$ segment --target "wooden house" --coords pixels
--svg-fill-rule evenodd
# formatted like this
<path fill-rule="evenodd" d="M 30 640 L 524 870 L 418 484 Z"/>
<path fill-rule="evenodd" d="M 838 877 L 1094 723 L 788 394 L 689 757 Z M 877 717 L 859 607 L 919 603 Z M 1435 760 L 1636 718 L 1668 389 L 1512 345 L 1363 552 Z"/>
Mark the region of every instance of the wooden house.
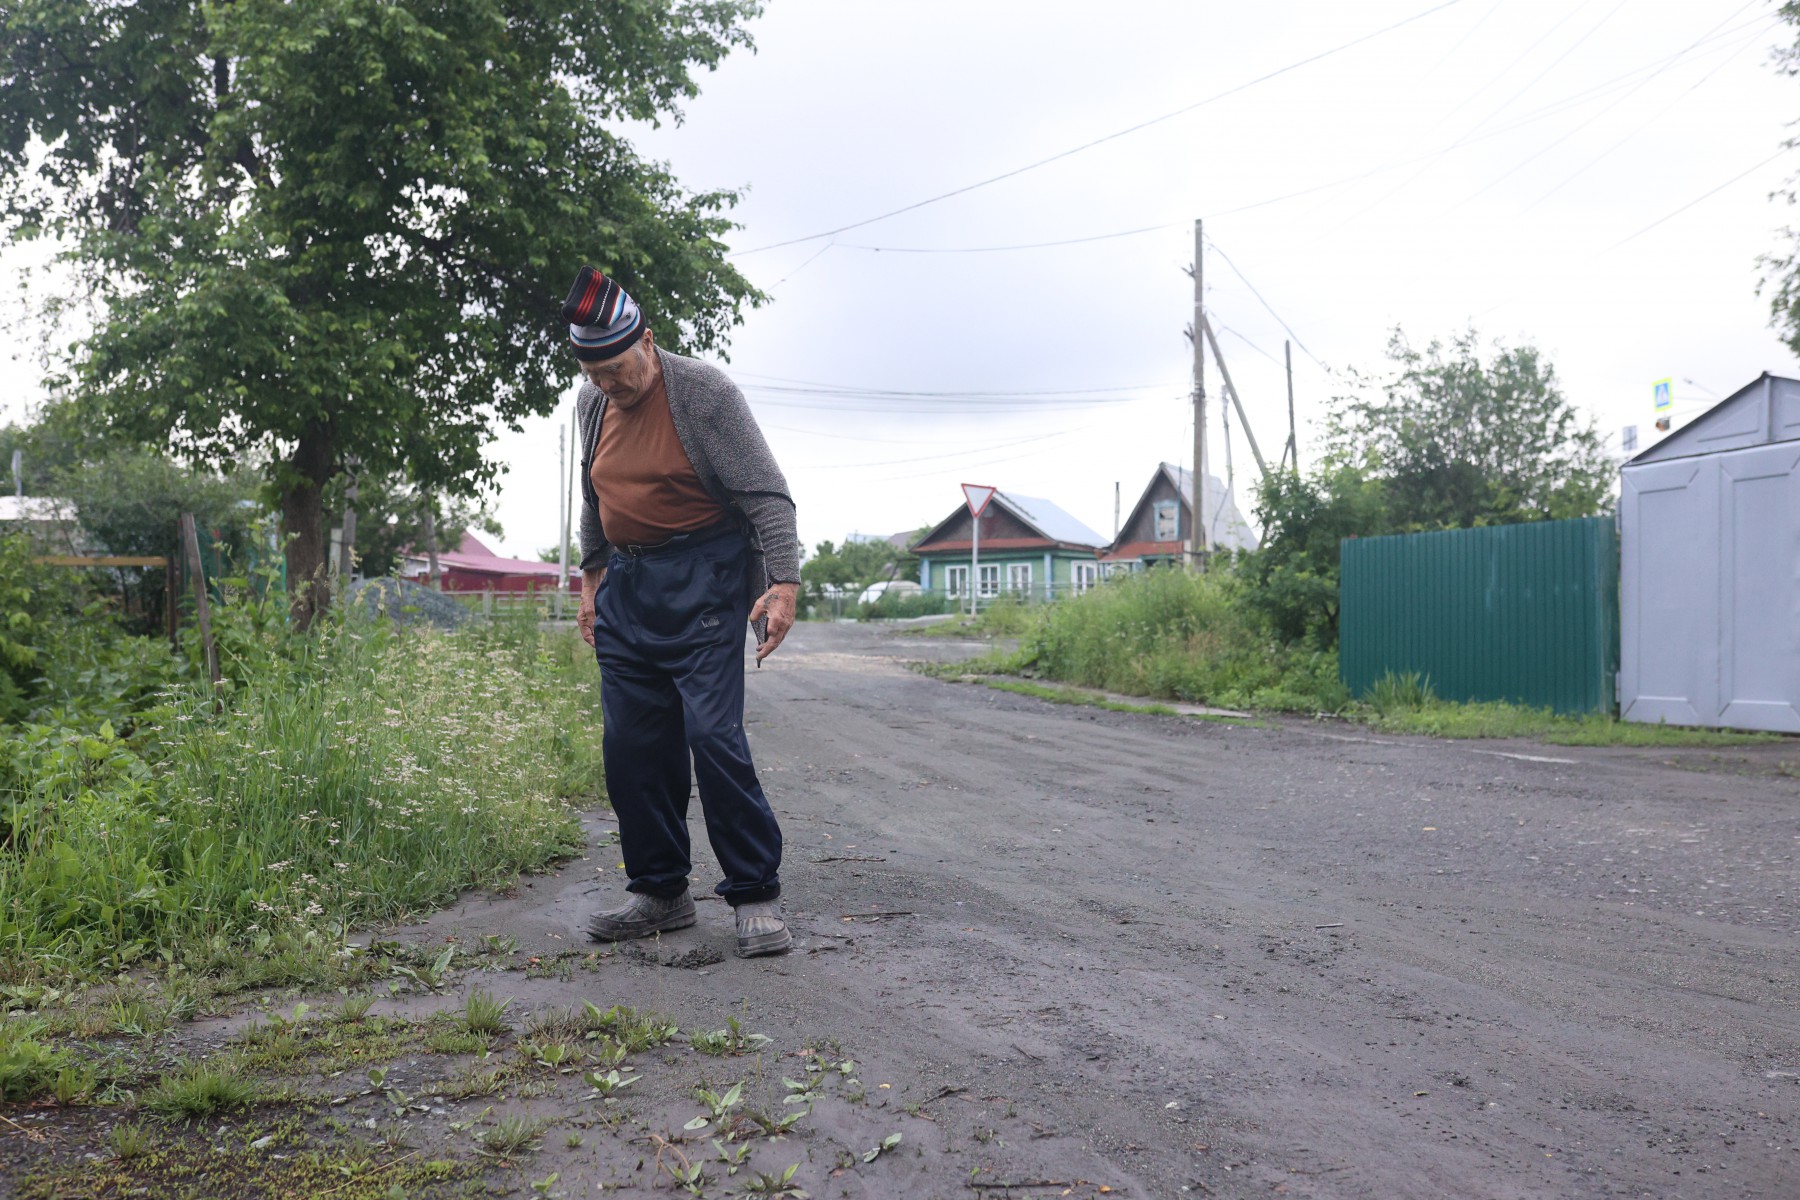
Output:
<path fill-rule="evenodd" d="M 1192 476 L 1189 470 L 1165 462 L 1160 465 L 1121 526 L 1117 539 L 1100 554 L 1101 571 L 1134 570 L 1159 563 L 1184 562 L 1192 528 Z M 1255 549 L 1259 540 L 1235 504 L 1231 494 L 1220 480 L 1210 474 L 1206 476 L 1206 515 L 1210 530 L 1206 542 L 1215 549 Z"/>
<path fill-rule="evenodd" d="M 982 516 L 979 529 L 979 562 L 972 562 L 973 521 L 966 505 L 960 505 L 911 548 L 920 561 L 920 588 L 957 600 L 967 600 L 974 588 L 982 600 L 1008 595 L 1023 599 L 1046 599 L 1091 587 L 1098 579 L 1097 555 L 1106 540 L 1050 501 L 997 490 Z"/>

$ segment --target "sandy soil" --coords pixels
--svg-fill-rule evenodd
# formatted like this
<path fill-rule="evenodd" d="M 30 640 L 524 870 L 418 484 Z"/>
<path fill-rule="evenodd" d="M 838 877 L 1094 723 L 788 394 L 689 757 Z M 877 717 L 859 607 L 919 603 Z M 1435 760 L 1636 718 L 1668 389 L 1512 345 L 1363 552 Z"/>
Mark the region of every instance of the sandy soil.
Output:
<path fill-rule="evenodd" d="M 785 889 L 800 948 L 783 961 L 732 959 L 728 911 L 716 903 L 656 953 L 720 959 L 677 970 L 628 954 L 590 979 L 526 981 L 525 1003 L 565 1002 L 598 980 L 701 1028 L 734 1014 L 788 1046 L 835 1039 L 871 1091 L 830 1134 L 856 1147 L 892 1126 L 909 1150 L 834 1179 L 813 1163 L 797 1178 L 818 1196 L 968 1194 L 969 1179 L 1085 1181 L 1078 1194 L 1364 1197 L 1800 1197 L 1800 977 L 1797 972 L 1800 745 L 1723 752 L 1603 750 L 1365 736 L 1356 727 L 1295 721 L 1254 728 L 1066 707 L 907 673 L 904 659 L 966 655 L 975 648 L 847 626 L 804 625 L 750 682 L 749 722 L 758 763 L 788 837 Z M 605 851 L 509 899 L 462 904 L 414 933 L 509 933 L 546 952 L 575 941 L 581 916 L 619 892 L 617 861 Z M 599 1149 L 558 1163 L 566 1182 L 598 1169 Z M 694 874 L 704 890 L 718 877 L 703 852 Z M 903 1108 L 951 1089 L 918 1115 Z"/>

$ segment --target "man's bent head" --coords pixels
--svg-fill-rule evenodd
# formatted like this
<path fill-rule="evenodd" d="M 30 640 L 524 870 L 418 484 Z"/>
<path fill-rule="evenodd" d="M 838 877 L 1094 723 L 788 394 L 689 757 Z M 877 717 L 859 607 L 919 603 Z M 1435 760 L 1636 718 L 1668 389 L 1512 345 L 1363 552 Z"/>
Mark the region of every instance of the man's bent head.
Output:
<path fill-rule="evenodd" d="M 657 368 L 653 338 L 635 301 L 614 281 L 588 265 L 579 271 L 562 311 L 569 325 L 572 348 L 584 376 L 608 395 L 608 401 L 629 409 L 648 392 L 654 382 Z"/>

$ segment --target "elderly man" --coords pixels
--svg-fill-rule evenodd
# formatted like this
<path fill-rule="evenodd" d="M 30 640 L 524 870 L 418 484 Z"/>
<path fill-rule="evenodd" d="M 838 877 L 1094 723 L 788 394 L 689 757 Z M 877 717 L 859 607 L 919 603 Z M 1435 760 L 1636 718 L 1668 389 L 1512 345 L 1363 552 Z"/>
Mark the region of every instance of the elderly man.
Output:
<path fill-rule="evenodd" d="M 642 937 L 695 924 L 687 814 L 691 779 L 696 775 L 708 836 L 726 878 L 714 890 L 734 907 L 739 956 L 779 955 L 793 945 L 779 905 L 782 834 L 757 778 L 743 726 L 745 623 L 757 629 L 757 664 L 780 645 L 793 622 L 800 575 L 795 510 L 787 485 L 740 391 L 715 367 L 658 349 L 637 305 L 612 279 L 584 266 L 562 310 L 585 383 L 576 401 L 582 446 L 582 596 L 577 620 L 601 667 L 604 775 L 618 822 L 630 897 L 622 907 L 594 915 L 589 932 L 603 942 Z"/>

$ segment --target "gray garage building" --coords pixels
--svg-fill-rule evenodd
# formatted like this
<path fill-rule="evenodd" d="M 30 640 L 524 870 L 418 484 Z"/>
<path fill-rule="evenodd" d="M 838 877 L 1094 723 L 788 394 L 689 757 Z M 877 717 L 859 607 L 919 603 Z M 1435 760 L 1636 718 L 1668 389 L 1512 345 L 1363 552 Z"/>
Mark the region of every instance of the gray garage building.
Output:
<path fill-rule="evenodd" d="M 1765 374 L 1623 466 L 1620 507 L 1621 561 L 1620 712 L 1625 720 L 1800 733 L 1800 381 Z"/>

